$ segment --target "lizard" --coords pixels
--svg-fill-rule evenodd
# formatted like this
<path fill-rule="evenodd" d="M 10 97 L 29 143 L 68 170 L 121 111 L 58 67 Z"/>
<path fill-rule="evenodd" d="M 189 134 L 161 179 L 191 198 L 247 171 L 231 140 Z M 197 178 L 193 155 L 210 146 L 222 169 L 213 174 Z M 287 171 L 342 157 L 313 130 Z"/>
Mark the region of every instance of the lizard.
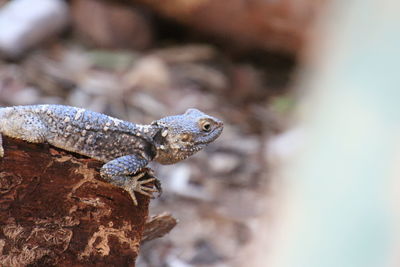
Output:
<path fill-rule="evenodd" d="M 134 205 L 138 205 L 135 192 L 151 197 L 158 190 L 148 186 L 150 182 L 156 181 L 155 177 L 141 179 L 148 163 L 154 161 L 163 164 L 173 164 L 185 159 L 199 151 L 219 137 L 223 129 L 223 122 L 194 108 L 188 109 L 184 114 L 165 117 L 146 125 L 133 123 L 81 108 L 63 105 L 49 104 L 37 105 L 0 107 L 0 158 L 4 157 L 4 152 L 1 135 L 24 140 L 33 143 L 47 143 L 53 146 L 98 160 L 104 163 L 100 169 L 100 176 L 108 182 L 124 189 L 129 193 L 133 201 Z"/>

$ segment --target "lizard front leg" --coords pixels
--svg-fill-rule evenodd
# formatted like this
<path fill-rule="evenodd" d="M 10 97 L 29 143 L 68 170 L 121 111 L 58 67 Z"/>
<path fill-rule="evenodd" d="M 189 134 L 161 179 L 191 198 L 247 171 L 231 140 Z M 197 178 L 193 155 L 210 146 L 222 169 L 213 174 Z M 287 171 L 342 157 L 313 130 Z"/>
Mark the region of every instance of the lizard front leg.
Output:
<path fill-rule="evenodd" d="M 124 189 L 130 194 L 135 205 L 138 205 L 137 200 L 135 196 L 135 191 L 142 194 L 147 196 L 152 197 L 152 193 L 158 191 L 145 185 L 156 180 L 156 178 L 151 178 L 139 181 L 139 179 L 143 177 L 144 173 L 140 173 L 138 172 L 148 164 L 147 160 L 137 155 L 127 155 L 115 159 L 110 161 L 102 166 L 100 173 L 102 177 L 111 183 Z"/>

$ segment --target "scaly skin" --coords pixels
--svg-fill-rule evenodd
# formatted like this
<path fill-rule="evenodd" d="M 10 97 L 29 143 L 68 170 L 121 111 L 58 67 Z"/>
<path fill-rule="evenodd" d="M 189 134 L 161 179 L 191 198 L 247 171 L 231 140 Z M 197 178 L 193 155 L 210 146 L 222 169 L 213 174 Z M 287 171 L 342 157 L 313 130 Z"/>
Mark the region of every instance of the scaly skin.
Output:
<path fill-rule="evenodd" d="M 162 164 L 172 164 L 187 158 L 215 140 L 221 133 L 223 129 L 223 122 L 196 109 L 188 109 L 183 115 L 170 116 L 155 121 L 148 125 L 141 125 L 121 120 L 102 114 L 74 107 L 59 105 L 35 105 L 33 106 L 17 106 L 0 108 L 0 133 L 4 135 L 34 143 L 48 143 L 56 147 L 83 155 L 105 162 L 100 171 L 101 176 L 111 183 L 127 190 L 131 196 L 136 206 L 137 202 L 134 192 L 140 193 L 149 196 L 156 190 L 145 185 L 155 180 L 155 178 L 139 180 L 143 175 L 142 171 L 149 162 L 153 160 Z M 4 157 L 4 152 L 0 136 L 0 157 Z"/>

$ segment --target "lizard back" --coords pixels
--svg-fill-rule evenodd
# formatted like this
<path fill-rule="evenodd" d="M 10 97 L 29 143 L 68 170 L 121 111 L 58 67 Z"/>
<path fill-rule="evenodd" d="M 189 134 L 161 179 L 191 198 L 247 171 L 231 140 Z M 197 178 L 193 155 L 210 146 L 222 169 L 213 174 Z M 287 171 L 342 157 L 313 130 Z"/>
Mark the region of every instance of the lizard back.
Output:
<path fill-rule="evenodd" d="M 13 129 L 11 134 L 5 133 L 10 136 L 18 132 L 18 135 L 36 132 L 41 133 L 43 140 L 54 146 L 106 162 L 113 159 L 124 155 L 133 154 L 139 154 L 145 158 L 153 157 L 155 153 L 150 136 L 143 133 L 150 131 L 149 126 L 145 125 L 139 125 L 118 119 L 99 113 L 79 108 L 61 105 L 37 105 L 33 106 L 18 106 L 0 109 L 0 120 L 6 116 L 7 123 L 17 124 L 12 127 L 3 127 L 9 129 Z"/>

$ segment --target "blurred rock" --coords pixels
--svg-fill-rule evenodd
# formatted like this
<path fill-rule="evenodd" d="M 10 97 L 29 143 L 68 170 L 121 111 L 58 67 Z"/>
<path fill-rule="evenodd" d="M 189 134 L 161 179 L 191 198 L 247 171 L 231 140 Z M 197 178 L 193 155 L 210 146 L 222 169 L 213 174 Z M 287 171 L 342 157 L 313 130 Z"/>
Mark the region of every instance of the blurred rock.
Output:
<path fill-rule="evenodd" d="M 276 163 L 281 164 L 279 163 L 285 162 L 293 158 L 296 154 L 298 152 L 304 149 L 305 138 L 305 134 L 304 129 L 299 127 L 295 127 L 297 128 L 288 129 L 284 132 L 269 139 L 266 143 L 264 152 L 266 157 L 270 163 Z"/>
<path fill-rule="evenodd" d="M 165 105 L 164 104 L 148 94 L 139 92 L 136 92 L 127 97 L 127 102 L 133 106 L 139 108 L 144 111 L 144 112 L 153 116 L 154 117 L 161 117 L 163 113 L 164 114 L 165 114 L 167 110 Z"/>
<path fill-rule="evenodd" d="M 71 5 L 72 15 L 74 28 L 78 35 L 85 41 L 98 47 L 109 48 L 143 49 L 148 47 L 152 44 L 153 34 L 151 24 L 151 20 L 143 11 L 127 5 L 98 0 L 72 0 Z"/>
<path fill-rule="evenodd" d="M 171 67 L 171 71 L 178 86 L 185 87 L 189 86 L 192 87 L 197 87 L 200 89 L 206 89 L 218 92 L 228 87 L 228 81 L 225 75 L 219 70 L 205 64 L 193 63 L 186 63 L 177 65 Z"/>
<path fill-rule="evenodd" d="M 190 182 L 190 179 L 192 175 L 192 170 L 188 164 L 181 163 L 176 165 L 173 169 L 169 170 L 168 178 L 164 184 L 166 191 L 172 192 L 177 195 L 185 198 L 201 200 L 205 201 L 210 200 L 211 196 L 201 187 L 195 185 Z"/>
<path fill-rule="evenodd" d="M 198 265 L 202 264 L 203 265 L 207 265 L 214 264 L 222 260 L 223 258 L 216 250 L 212 245 L 211 243 L 206 240 L 198 240 L 195 244 L 196 248 L 197 248 L 196 255 L 194 255 L 190 262 L 190 263 L 194 265 Z"/>
<path fill-rule="evenodd" d="M 275 1 L 255 0 L 250 0 L 246 1 L 240 0 L 221 1 L 207 0 L 193 0 L 189 1 L 175 0 L 164 1 L 144 0 L 130 0 L 135 3 L 139 2 L 147 5 L 160 14 L 198 30 L 204 33 L 216 36 L 222 40 L 233 43 L 242 47 L 254 47 L 292 53 L 297 53 L 302 46 L 311 25 L 324 0 L 306 0 L 302 1 L 294 0 L 279 0 Z"/>
<path fill-rule="evenodd" d="M 15 64 L 11 64 L 7 65 L 0 65 L 0 105 L 9 104 L 20 104 L 24 101 L 38 101 L 38 93 L 32 91 L 39 91 L 35 88 L 31 87 L 27 84 L 26 78 L 24 74 L 19 65 Z M 34 103 L 32 102 L 24 102 L 27 103 Z M 26 97 L 31 99 L 25 99 Z"/>
<path fill-rule="evenodd" d="M 124 87 L 128 90 L 135 89 L 133 88 L 150 89 L 148 88 L 158 89 L 162 88 L 169 87 L 171 83 L 171 79 L 168 67 L 162 59 L 156 56 L 145 56 L 138 60 L 134 66 L 124 75 L 123 80 Z"/>
<path fill-rule="evenodd" d="M 7 100 L 17 105 L 28 105 L 37 103 L 37 102 L 39 99 L 39 94 L 37 89 L 31 87 L 27 87 L 27 88 L 22 89 L 11 95 L 10 99 Z"/>
<path fill-rule="evenodd" d="M 209 161 L 210 165 L 212 171 L 218 174 L 228 174 L 232 172 L 238 168 L 240 166 L 241 162 L 241 158 L 237 154 L 229 153 L 213 153 Z"/>
<path fill-rule="evenodd" d="M 165 62 L 170 63 L 185 63 L 192 62 L 207 61 L 212 59 L 216 57 L 218 53 L 213 47 L 209 45 L 195 44 L 187 44 L 189 45 L 174 46 L 161 49 L 157 50 L 153 53 L 159 57 L 162 58 Z"/>
<path fill-rule="evenodd" d="M 80 89 L 88 94 L 95 95 L 100 95 L 105 96 L 111 98 L 121 99 L 122 95 L 122 91 L 119 84 L 116 76 L 106 72 L 95 70 L 89 70 L 80 80 Z"/>
<path fill-rule="evenodd" d="M 262 99 L 269 93 L 268 90 L 265 90 L 265 86 L 263 83 L 261 70 L 260 70 L 249 64 L 243 64 L 239 65 L 236 65 L 231 68 L 232 87 L 228 96 L 231 100 L 236 103 L 240 103 L 254 101 Z"/>
<path fill-rule="evenodd" d="M 36 86 L 45 93 L 50 95 L 65 96 L 68 91 L 72 89 L 76 86 L 76 78 L 73 72 L 69 71 L 68 69 L 63 66 L 62 62 L 52 59 L 42 53 L 31 53 L 26 59 L 23 64 L 24 73 L 28 82 Z"/>
<path fill-rule="evenodd" d="M 4 5 L 0 10 L 0 51 L 5 57 L 12 58 L 19 57 L 27 50 L 38 44 L 47 38 L 59 32 L 67 26 L 69 17 L 67 4 L 62 0 L 41 0 L 39 5 L 36 0 L 14 0 Z"/>
<path fill-rule="evenodd" d="M 108 100 L 105 96 L 100 95 L 100 96 L 96 95 L 96 96 L 89 94 L 80 89 L 76 89 L 71 93 L 66 101 L 69 105 L 80 107 L 84 107 L 90 110 L 103 113 L 106 112 L 107 108 Z"/>
<path fill-rule="evenodd" d="M 157 50 L 153 53 L 155 55 L 168 65 L 172 76 L 173 85 L 177 87 L 189 87 L 219 91 L 228 88 L 229 81 L 223 71 L 216 67 L 218 60 L 218 54 L 215 48 L 209 45 L 195 44 L 191 44 L 189 45 L 185 45 L 169 47 Z"/>
<path fill-rule="evenodd" d="M 95 50 L 88 53 L 88 56 L 93 66 L 103 69 L 108 70 L 123 71 L 129 68 L 139 55 L 132 50 L 127 51 L 121 50 L 116 51 L 114 50 L 103 49 L 105 50 Z"/>
<path fill-rule="evenodd" d="M 189 264 L 182 260 L 177 257 L 178 256 L 173 255 L 169 255 L 169 256 L 166 260 L 165 266 L 182 267 L 194 267 L 193 265 Z"/>

